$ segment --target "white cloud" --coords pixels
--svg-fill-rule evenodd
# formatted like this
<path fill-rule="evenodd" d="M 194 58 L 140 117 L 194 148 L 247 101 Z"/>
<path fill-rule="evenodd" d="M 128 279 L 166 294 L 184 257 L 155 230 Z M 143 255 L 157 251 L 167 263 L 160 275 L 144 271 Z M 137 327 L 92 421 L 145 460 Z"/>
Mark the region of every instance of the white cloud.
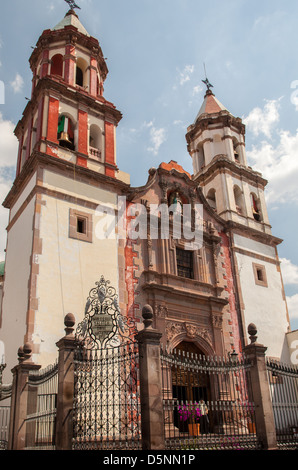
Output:
<path fill-rule="evenodd" d="M 283 279 L 284 284 L 287 285 L 297 285 L 298 287 L 298 266 L 294 265 L 291 261 L 285 258 L 280 258 L 281 264 L 281 268 Z"/>
<path fill-rule="evenodd" d="M 257 107 L 252 110 L 249 114 L 243 121 L 247 127 L 253 134 L 257 136 L 262 133 L 268 138 L 270 138 L 273 126 L 279 121 L 279 113 L 278 111 L 280 104 L 281 97 L 279 100 L 266 100 L 266 105 L 265 103 L 264 109 Z"/>
<path fill-rule="evenodd" d="M 268 204 L 279 204 L 287 202 L 298 203 L 298 188 L 297 184 L 298 176 L 298 128 L 296 134 L 292 134 L 288 131 L 276 128 L 274 130 L 274 142 L 271 136 L 273 129 L 279 121 L 279 112 L 280 100 L 266 101 L 264 109 L 256 108 L 242 121 L 247 125 L 247 130 L 256 135 L 262 133 L 267 137 L 255 145 L 253 145 L 251 149 L 247 149 L 247 156 L 249 164 L 256 170 L 261 172 L 264 177 L 270 182 L 266 189 L 266 199 Z"/>
<path fill-rule="evenodd" d="M 262 141 L 258 146 L 253 146 L 251 150 L 246 152 L 249 161 L 254 168 L 262 173 L 265 178 L 269 180 L 269 184 L 266 190 L 266 198 L 268 204 L 291 202 L 298 203 L 298 188 L 297 184 L 298 176 L 298 129 L 293 136 L 289 131 L 280 130 L 276 132 L 276 136 L 279 140 L 276 145 L 269 141 Z"/>
<path fill-rule="evenodd" d="M 16 164 L 17 157 L 18 143 L 17 139 L 14 134 L 14 130 L 15 126 L 11 121 L 3 119 L 3 116 L 0 112 L 0 168 L 9 167 L 14 167 Z"/>
<path fill-rule="evenodd" d="M 163 128 L 156 128 L 151 121 L 148 125 L 149 128 L 150 126 L 150 137 L 152 146 L 148 147 L 147 150 L 151 152 L 156 156 L 160 147 L 166 140 L 166 130 Z"/>
<path fill-rule="evenodd" d="M 294 295 L 286 298 L 287 300 L 287 304 L 289 312 L 289 315 L 291 320 L 298 319 L 298 294 L 296 294 Z"/>
<path fill-rule="evenodd" d="M 0 112 L 0 226 L 3 228 L 0 232 L 0 261 L 4 260 L 4 251 L 6 244 L 6 234 L 5 227 L 7 226 L 8 218 L 8 210 L 3 207 L 2 204 L 12 185 L 15 172 L 15 167 L 17 159 L 18 141 L 14 134 L 14 129 L 15 125 L 11 121 L 3 119 L 3 116 Z"/>
<path fill-rule="evenodd" d="M 181 70 L 179 73 L 179 81 L 180 85 L 185 85 L 183 84 L 190 80 L 191 76 L 194 71 L 194 65 L 186 65 L 181 73 Z"/>
<path fill-rule="evenodd" d="M 11 85 L 13 89 L 14 93 L 18 93 L 21 92 L 24 85 L 24 81 L 21 75 L 17 73 L 15 78 L 14 81 L 11 82 Z"/>

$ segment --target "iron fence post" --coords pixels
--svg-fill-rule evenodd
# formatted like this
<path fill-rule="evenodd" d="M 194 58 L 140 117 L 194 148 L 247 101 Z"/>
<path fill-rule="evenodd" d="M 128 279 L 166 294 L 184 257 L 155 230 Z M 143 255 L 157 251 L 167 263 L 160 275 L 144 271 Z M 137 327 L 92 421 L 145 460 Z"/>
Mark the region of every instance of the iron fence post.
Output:
<path fill-rule="evenodd" d="M 251 362 L 251 378 L 253 399 L 255 404 L 255 410 L 256 428 L 257 436 L 264 450 L 273 450 L 277 449 L 277 443 L 273 409 L 271 400 L 269 384 L 266 365 L 265 353 L 267 349 L 264 345 L 257 343 L 257 330 L 255 324 L 250 324 L 248 327 L 248 332 L 250 336 L 251 343 L 244 348 L 244 353 Z"/>
<path fill-rule="evenodd" d="M 139 346 L 140 387 L 141 409 L 142 445 L 143 450 L 163 450 L 165 447 L 163 425 L 163 408 L 162 385 L 161 371 L 160 344 L 162 333 L 152 328 L 153 314 L 152 306 L 146 305 L 142 311 L 145 328 L 136 335 Z"/>
<path fill-rule="evenodd" d="M 75 319 L 73 315 L 69 313 L 65 317 L 64 322 L 66 335 L 56 343 L 59 350 L 58 363 L 58 385 L 57 404 L 56 427 L 56 450 L 72 450 L 73 426 L 73 411 L 74 389 L 74 360 L 75 338 L 74 332 Z"/>
<path fill-rule="evenodd" d="M 30 400 L 30 389 L 28 385 L 28 381 L 30 372 L 39 370 L 41 366 L 33 363 L 31 358 L 32 352 L 32 346 L 27 342 L 24 346 L 19 348 L 18 355 L 19 364 L 12 369 L 13 377 L 11 403 L 11 408 L 9 428 L 8 449 L 11 450 L 23 450 L 26 446 L 27 431 L 26 426 L 26 418 L 32 404 L 32 400 Z"/>

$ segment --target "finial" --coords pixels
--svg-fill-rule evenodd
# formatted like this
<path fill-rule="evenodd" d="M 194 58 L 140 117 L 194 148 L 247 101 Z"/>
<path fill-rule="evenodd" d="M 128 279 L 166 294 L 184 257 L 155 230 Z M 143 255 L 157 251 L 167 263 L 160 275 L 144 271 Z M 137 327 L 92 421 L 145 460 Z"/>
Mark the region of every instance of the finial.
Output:
<path fill-rule="evenodd" d="M 257 329 L 255 324 L 251 323 L 248 327 L 248 332 L 250 336 L 249 337 L 251 341 L 251 344 L 255 343 L 257 339 L 256 333 L 257 335 Z"/>
<path fill-rule="evenodd" d="M 211 87 L 212 89 L 213 87 L 213 86 L 209 81 L 207 77 L 205 63 L 204 64 L 205 78 L 206 79 L 201 81 L 206 85 L 207 89 L 207 91 L 209 91 Z"/>
<path fill-rule="evenodd" d="M 143 322 L 145 326 L 146 329 L 152 327 L 153 319 L 153 310 L 151 306 L 147 304 L 147 305 L 144 306 L 142 310 Z"/>
<path fill-rule="evenodd" d="M 71 10 L 78 9 L 82 9 L 74 2 L 76 1 L 70 0 L 65 0 L 65 1 L 69 6 Z"/>
<path fill-rule="evenodd" d="M 32 352 L 32 346 L 30 343 L 26 343 L 18 349 L 18 357 L 19 363 L 21 363 L 25 361 L 27 361 L 27 362 L 31 360 Z"/>
<path fill-rule="evenodd" d="M 66 335 L 68 336 L 73 334 L 75 322 L 75 317 L 72 313 L 68 313 L 65 317 L 64 319 L 65 331 Z"/>

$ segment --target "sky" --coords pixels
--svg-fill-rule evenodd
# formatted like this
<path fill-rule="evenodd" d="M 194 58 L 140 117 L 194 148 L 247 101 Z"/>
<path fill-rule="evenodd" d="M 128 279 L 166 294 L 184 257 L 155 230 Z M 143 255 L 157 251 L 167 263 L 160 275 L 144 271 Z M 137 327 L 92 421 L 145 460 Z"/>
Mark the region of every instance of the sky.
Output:
<path fill-rule="evenodd" d="M 298 221 L 298 6 L 297 0 L 208 0 L 76 0 L 82 10 L 77 10 L 80 20 L 90 34 L 99 40 L 109 71 L 104 90 L 104 98 L 113 102 L 124 115 L 117 129 L 117 164 L 121 170 L 130 173 L 132 186 L 140 186 L 146 183 L 149 169 L 174 159 L 192 174 L 191 159 L 187 151 L 185 136 L 188 126 L 193 123 L 204 98 L 205 88 L 201 80 L 205 78 L 205 69 L 216 96 L 233 115 L 242 118 L 246 126 L 246 151 L 249 164 L 269 181 L 266 191 L 266 199 L 273 235 L 284 240 L 278 248 L 292 329 L 298 329 L 298 256 L 297 243 Z M 54 27 L 62 19 L 69 8 L 64 0 L 0 0 L 0 198 L 2 202 L 14 181 L 17 150 L 17 142 L 13 132 L 31 94 L 31 73 L 28 60 L 42 31 Z M 0 206 L 0 260 L 5 258 L 7 210 Z"/>

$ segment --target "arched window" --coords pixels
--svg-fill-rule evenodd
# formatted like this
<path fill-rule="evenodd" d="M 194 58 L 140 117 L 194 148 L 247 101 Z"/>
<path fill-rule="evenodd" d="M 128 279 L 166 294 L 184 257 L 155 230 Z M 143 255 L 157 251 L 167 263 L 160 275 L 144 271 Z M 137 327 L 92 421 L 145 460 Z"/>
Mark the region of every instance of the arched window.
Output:
<path fill-rule="evenodd" d="M 81 68 L 77 66 L 76 71 L 76 85 L 83 87 L 83 72 Z"/>
<path fill-rule="evenodd" d="M 77 60 L 76 71 L 76 85 L 87 88 L 88 83 L 87 82 L 87 71 L 88 65 L 86 61 L 84 59 L 80 58 Z"/>
<path fill-rule="evenodd" d="M 61 54 L 57 54 L 51 58 L 51 75 L 57 75 L 62 77 L 63 73 L 63 57 Z"/>
<path fill-rule="evenodd" d="M 244 210 L 243 197 L 241 189 L 236 185 L 234 187 L 234 195 L 236 207 L 236 210 L 239 215 L 245 215 L 244 212 Z"/>
<path fill-rule="evenodd" d="M 234 157 L 236 162 L 241 163 L 240 159 L 239 142 L 235 139 L 233 139 L 233 147 Z"/>
<path fill-rule="evenodd" d="M 215 211 L 217 210 L 216 201 L 216 192 L 214 188 L 210 189 L 207 195 L 206 199 L 209 204 L 214 210 Z"/>
<path fill-rule="evenodd" d="M 67 148 L 71 150 L 74 150 L 74 125 L 72 121 L 67 115 L 63 114 L 59 117 L 58 126 L 57 138 L 60 146 L 63 147 Z"/>
<path fill-rule="evenodd" d="M 90 156 L 94 158 L 99 159 L 101 158 L 102 144 L 102 132 L 100 128 L 96 125 L 94 124 L 90 126 L 89 143 L 89 152 Z"/>
<path fill-rule="evenodd" d="M 254 219 L 259 222 L 262 219 L 260 207 L 260 203 L 257 197 L 254 193 L 251 193 L 251 194 L 252 211 Z"/>
<path fill-rule="evenodd" d="M 205 164 L 206 164 L 205 160 L 205 156 L 203 144 L 199 144 L 197 151 L 197 160 L 199 172 L 203 167 L 204 169 Z"/>

